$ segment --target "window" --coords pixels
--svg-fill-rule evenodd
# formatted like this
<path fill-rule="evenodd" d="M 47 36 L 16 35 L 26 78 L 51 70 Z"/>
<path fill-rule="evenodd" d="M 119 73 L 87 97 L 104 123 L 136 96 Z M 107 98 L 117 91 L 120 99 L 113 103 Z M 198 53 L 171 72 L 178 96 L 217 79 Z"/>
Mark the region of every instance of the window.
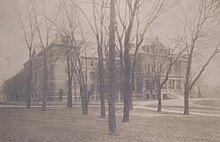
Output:
<path fill-rule="evenodd" d="M 163 54 L 163 50 L 161 49 L 159 49 L 159 53 L 160 55 Z"/>
<path fill-rule="evenodd" d="M 52 73 L 54 69 L 54 66 L 56 65 L 51 64 L 49 68 L 50 72 Z"/>
<path fill-rule="evenodd" d="M 65 73 L 67 73 L 67 65 L 65 65 Z"/>
<path fill-rule="evenodd" d="M 146 52 L 149 53 L 150 52 L 149 48 L 146 48 Z"/>
<path fill-rule="evenodd" d="M 135 90 L 135 80 L 133 80 L 132 86 L 132 90 Z"/>
<path fill-rule="evenodd" d="M 91 59 L 91 65 L 93 68 L 94 63 L 93 59 L 92 61 Z"/>
<path fill-rule="evenodd" d="M 181 81 L 180 80 L 176 80 L 176 89 L 179 89 L 180 91 L 181 87 Z"/>
<path fill-rule="evenodd" d="M 142 87 L 143 83 L 142 79 L 137 79 L 136 82 L 136 91 L 142 91 Z"/>
<path fill-rule="evenodd" d="M 141 72 L 142 72 L 141 64 L 136 64 L 136 71 L 140 73 Z"/>
<path fill-rule="evenodd" d="M 170 80 L 169 83 L 169 89 L 174 89 L 174 84 L 175 80 Z"/>
<path fill-rule="evenodd" d="M 162 89 L 166 89 L 167 87 L 167 82 L 163 85 Z M 163 79 L 160 81 L 163 82 L 165 80 Z"/>
<path fill-rule="evenodd" d="M 116 67 L 120 67 L 120 62 L 118 61 L 116 61 Z"/>
<path fill-rule="evenodd" d="M 161 72 L 161 65 L 160 65 L 156 67 L 156 74 L 160 74 Z"/>
<path fill-rule="evenodd" d="M 175 71 L 176 74 L 180 74 L 181 72 L 181 65 L 182 64 L 178 63 L 174 65 Z"/>
<path fill-rule="evenodd" d="M 87 79 L 87 72 L 85 71 L 83 71 L 83 77 L 85 83 Z"/>
<path fill-rule="evenodd" d="M 151 73 L 151 67 L 149 63 L 148 64 L 148 73 Z"/>
<path fill-rule="evenodd" d="M 50 82 L 50 90 L 53 91 L 55 90 L 55 86 L 54 82 Z"/>
<path fill-rule="evenodd" d="M 90 79 L 94 79 L 95 77 L 95 72 L 91 71 L 93 72 L 90 72 Z"/>
<path fill-rule="evenodd" d="M 36 83 L 38 79 L 38 74 L 39 73 L 35 72 L 35 79 Z"/>
<path fill-rule="evenodd" d="M 81 65 L 83 65 L 83 59 L 80 60 Z"/>
<path fill-rule="evenodd" d="M 149 80 L 145 80 L 145 84 L 146 90 L 149 90 L 151 88 L 150 85 L 150 81 Z"/>

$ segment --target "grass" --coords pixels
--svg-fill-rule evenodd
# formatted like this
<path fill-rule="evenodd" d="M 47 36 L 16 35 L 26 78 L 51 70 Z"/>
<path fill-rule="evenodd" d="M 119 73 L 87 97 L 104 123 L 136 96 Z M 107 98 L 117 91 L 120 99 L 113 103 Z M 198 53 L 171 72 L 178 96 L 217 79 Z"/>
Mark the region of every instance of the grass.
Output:
<path fill-rule="evenodd" d="M 52 108 L 45 112 L 40 111 L 40 108 L 32 108 L 31 110 L 27 110 L 24 108 L 0 108 L 0 141 L 3 142 L 137 142 L 188 142 L 215 142 L 220 141 L 220 119 L 217 117 L 209 117 L 188 115 L 190 116 L 152 112 L 142 109 L 134 109 L 131 113 L 148 114 L 145 116 L 130 116 L 130 123 L 121 123 L 122 115 L 117 115 L 117 136 L 108 136 L 108 123 L 107 119 L 98 119 L 100 109 L 96 108 L 90 108 L 90 114 L 86 116 L 81 114 L 80 108 L 74 108 L 70 110 L 63 108 L 52 109 Z M 120 108 L 116 113 L 121 113 Z"/>
<path fill-rule="evenodd" d="M 197 101 L 196 104 L 207 106 L 218 107 L 220 107 L 220 100 L 199 100 L 201 101 Z"/>

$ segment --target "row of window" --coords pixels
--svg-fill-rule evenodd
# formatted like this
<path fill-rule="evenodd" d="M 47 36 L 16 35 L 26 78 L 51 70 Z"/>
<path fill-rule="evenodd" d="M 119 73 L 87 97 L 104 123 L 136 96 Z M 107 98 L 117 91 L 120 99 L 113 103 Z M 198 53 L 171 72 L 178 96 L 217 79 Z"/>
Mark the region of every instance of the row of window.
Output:
<path fill-rule="evenodd" d="M 162 89 L 166 89 L 168 86 L 168 89 L 176 89 L 180 90 L 181 88 L 181 81 L 179 80 L 168 80 L 165 84 Z M 137 90 L 141 91 L 143 88 L 143 79 L 136 79 L 136 84 L 134 81 L 132 88 L 133 90 Z M 145 88 L 146 90 L 151 89 L 155 89 L 157 85 L 156 82 L 156 80 L 145 80 Z"/>
<path fill-rule="evenodd" d="M 92 59 L 88 61 L 88 59 L 81 59 L 80 61 L 81 65 L 85 64 L 83 63 L 87 61 L 87 66 L 89 63 L 92 68 L 94 65 L 94 60 Z M 85 60 L 85 61 L 84 62 L 84 60 Z"/>

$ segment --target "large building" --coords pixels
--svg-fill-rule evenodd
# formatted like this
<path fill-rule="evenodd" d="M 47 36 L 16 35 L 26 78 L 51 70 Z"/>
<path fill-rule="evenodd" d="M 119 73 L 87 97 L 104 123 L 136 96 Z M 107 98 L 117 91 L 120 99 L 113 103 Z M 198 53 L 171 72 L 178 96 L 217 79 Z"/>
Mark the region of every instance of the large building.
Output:
<path fill-rule="evenodd" d="M 157 99 L 158 83 L 160 83 L 165 79 L 167 71 L 170 61 L 171 53 L 174 61 L 177 55 L 173 54 L 171 49 L 166 47 L 157 39 L 151 41 L 150 43 L 145 45 L 141 47 L 136 55 L 136 62 L 134 72 L 130 74 L 133 76 L 132 89 L 132 96 L 133 100 L 140 100 Z M 162 88 L 161 93 L 163 99 L 176 98 L 181 98 L 183 93 L 183 84 L 184 66 L 185 62 L 183 58 L 179 58 L 172 67 L 171 72 L 170 70 L 168 79 L 165 84 Z M 116 76 L 115 81 L 116 91 L 118 95 L 117 99 L 119 100 L 123 99 L 123 73 L 121 65 L 120 59 L 117 59 L 115 67 L 116 67 L 115 76 Z M 105 65 L 105 89 L 107 94 L 108 84 L 108 76 L 107 72 L 108 70 L 107 65 Z M 130 57 L 131 65 L 133 65 L 134 55 L 131 49 Z"/>
<path fill-rule="evenodd" d="M 134 75 L 133 90 L 134 96 L 138 99 L 155 99 L 158 91 L 158 83 L 161 83 L 165 78 L 170 61 L 171 54 L 171 49 L 166 47 L 156 38 L 157 39 L 153 41 L 147 45 L 143 46 L 140 50 L 136 57 L 137 61 L 135 68 Z M 182 93 L 183 84 L 184 60 L 180 57 L 175 63 L 169 73 L 169 77 L 162 89 L 162 96 L 164 99 L 169 98 L 174 98 L 181 97 Z M 176 55 L 174 54 L 173 56 L 174 60 Z M 134 60 L 134 55 L 132 56 Z"/>
<path fill-rule="evenodd" d="M 134 77 L 132 89 L 133 95 L 133 99 L 156 99 L 158 81 L 162 82 L 164 80 L 168 64 L 169 64 L 169 55 L 171 51 L 169 48 L 167 48 L 156 39 L 156 40 L 145 46 L 143 46 L 137 54 L 136 59 L 137 60 L 134 72 L 132 74 Z M 48 79 L 47 83 L 48 87 L 47 97 L 48 101 L 65 100 L 67 97 L 68 84 L 67 69 L 67 63 L 65 53 L 65 49 L 63 45 L 59 42 L 55 42 L 50 44 L 47 51 L 48 51 L 47 66 L 48 64 Z M 87 85 L 89 89 L 93 88 L 91 92 L 90 99 L 97 100 L 99 99 L 98 58 L 93 57 L 79 56 L 82 69 L 82 72 L 85 84 Z M 182 88 L 183 79 L 182 81 L 183 69 L 184 61 L 180 58 L 174 65 L 169 75 L 169 79 L 162 89 L 162 95 L 164 99 L 169 98 L 176 98 L 182 94 Z M 24 69 L 19 73 L 15 76 L 5 82 L 7 95 L 8 101 L 17 100 L 26 100 L 26 87 L 29 61 L 24 64 Z M 32 90 L 32 100 L 41 101 L 43 97 L 44 75 L 43 54 L 43 50 L 37 54 L 34 54 L 33 63 Z M 116 60 L 116 69 L 115 73 L 116 79 L 115 81 L 116 91 L 118 95 L 118 100 L 121 100 L 123 97 L 123 72 L 121 67 L 120 60 Z M 80 96 L 78 80 L 76 75 L 73 75 L 73 81 L 72 92 L 74 101 L 80 100 Z M 104 91 L 107 96 L 108 90 L 108 64 L 107 60 L 104 60 Z M 134 54 L 131 54 L 131 63 L 134 59 Z"/>
<path fill-rule="evenodd" d="M 47 58 L 48 78 L 47 83 L 48 89 L 47 96 L 47 100 L 50 101 L 65 100 L 67 97 L 68 78 L 67 75 L 67 65 L 64 46 L 59 42 L 51 43 L 47 50 L 48 55 Z M 26 95 L 27 90 L 26 85 L 27 87 L 27 77 L 29 70 L 29 60 L 24 65 L 24 69 L 19 73 L 13 77 L 5 81 L 4 85 L 9 89 L 5 91 L 8 97 L 7 101 L 13 101 L 15 100 L 20 101 L 25 101 L 27 94 Z M 33 64 L 32 87 L 32 92 L 31 96 L 33 101 L 41 101 L 43 98 L 44 76 L 44 70 L 43 53 L 44 49 L 37 54 L 33 54 Z M 93 94 L 90 95 L 91 99 L 96 99 L 97 83 L 96 75 L 97 71 L 97 58 L 93 57 L 85 57 L 81 56 L 80 59 L 83 74 L 84 78 L 84 82 L 88 87 L 88 89 L 95 88 L 91 93 Z M 72 87 L 73 93 L 73 99 L 80 100 L 80 97 L 78 81 L 76 76 L 74 72 Z M 21 88 L 17 90 L 16 88 Z"/>

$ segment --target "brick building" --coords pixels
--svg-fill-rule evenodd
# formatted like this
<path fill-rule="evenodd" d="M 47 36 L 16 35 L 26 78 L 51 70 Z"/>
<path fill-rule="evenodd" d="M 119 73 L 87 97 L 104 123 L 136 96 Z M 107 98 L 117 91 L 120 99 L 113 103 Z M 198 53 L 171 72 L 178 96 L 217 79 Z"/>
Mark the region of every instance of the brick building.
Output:
<path fill-rule="evenodd" d="M 158 81 L 162 82 L 165 78 L 166 72 L 167 72 L 167 68 L 169 64 L 171 52 L 171 49 L 166 47 L 157 39 L 153 40 L 148 44 L 140 48 L 136 56 L 136 64 L 135 69 L 133 73 L 134 77 L 132 89 L 132 96 L 134 100 L 156 99 L 156 95 L 158 90 Z M 184 66 L 185 62 L 182 58 L 179 58 L 173 66 L 169 76 L 168 80 L 161 90 L 162 96 L 164 99 L 181 97 L 182 94 Z M 116 67 L 115 74 L 115 84 L 117 95 L 117 100 L 121 100 L 123 97 L 123 73 L 121 65 L 120 59 L 117 59 L 115 66 Z M 108 65 L 109 64 L 105 63 L 105 79 L 104 83 L 105 89 L 106 94 L 108 90 Z M 131 49 L 130 59 L 131 57 L 131 66 L 134 59 L 134 55 Z M 174 59 L 176 55 L 174 53 L 173 57 Z"/>
<path fill-rule="evenodd" d="M 155 99 L 158 89 L 158 81 L 162 82 L 165 78 L 170 59 L 171 51 L 171 49 L 166 47 L 161 43 L 159 41 L 157 37 L 156 40 L 153 41 L 147 45 L 146 45 L 142 47 L 137 55 L 137 62 L 134 73 L 134 82 L 132 87 L 134 96 L 137 99 Z M 171 72 L 170 71 L 168 80 L 162 89 L 162 96 L 164 99 L 169 98 L 176 98 L 181 97 L 182 93 L 183 84 L 184 60 L 181 58 L 177 60 L 177 61 L 173 66 Z M 174 59 L 176 55 L 174 53 L 173 57 Z M 133 59 L 134 58 L 132 54 L 132 61 Z"/>
<path fill-rule="evenodd" d="M 132 89 L 133 95 L 133 99 L 156 99 L 157 89 L 158 88 L 157 83 L 158 81 L 162 82 L 165 77 L 166 71 L 169 61 L 168 58 L 171 51 L 169 48 L 167 48 L 156 39 L 149 44 L 141 47 L 137 55 L 137 61 L 135 69 L 133 73 L 134 77 Z M 60 95 L 62 91 L 62 99 L 66 100 L 67 96 L 68 83 L 66 59 L 64 46 L 60 42 L 55 42 L 50 44 L 48 48 L 48 58 L 47 63 L 49 72 L 48 77 L 48 101 L 55 101 L 60 99 Z M 169 79 L 162 89 L 162 96 L 164 99 L 169 98 L 176 98 L 182 95 L 183 82 L 184 60 L 180 58 L 174 65 L 169 75 Z M 90 57 L 80 56 L 80 59 L 84 81 L 88 88 L 95 88 L 91 95 L 89 99 L 98 100 L 99 98 L 98 63 L 97 57 Z M 27 95 L 25 93 L 26 82 L 28 70 L 28 60 L 24 65 L 24 69 L 16 75 L 5 82 L 5 85 L 8 84 L 8 91 L 9 101 L 14 100 L 25 100 Z M 44 78 L 43 65 L 43 51 L 41 51 L 37 54 L 34 54 L 33 67 L 34 72 L 32 78 L 32 100 L 42 100 L 43 96 L 43 82 Z M 121 100 L 123 96 L 123 72 L 121 67 L 120 60 L 116 60 L 115 82 L 116 90 L 118 96 L 118 100 Z M 73 100 L 80 100 L 80 97 L 78 81 L 76 76 L 73 76 L 73 89 L 72 87 Z M 104 92 L 107 96 L 108 92 L 108 64 L 107 60 L 104 60 Z M 135 55 L 131 54 L 131 62 L 134 60 L 134 56 Z"/>
<path fill-rule="evenodd" d="M 68 83 L 66 59 L 64 46 L 60 42 L 55 42 L 50 44 L 47 51 L 48 53 L 47 63 L 48 67 L 48 80 L 47 85 L 48 83 L 47 101 L 56 101 L 60 99 L 61 91 L 63 100 L 67 99 L 67 91 Z M 33 64 L 32 87 L 32 92 L 31 96 L 33 101 L 41 101 L 43 97 L 44 66 L 43 63 L 43 50 L 36 54 L 33 55 Z M 29 68 L 29 61 L 24 63 L 24 69 L 19 73 L 13 77 L 7 80 L 4 84 L 8 86 L 9 90 L 15 90 L 14 88 L 22 84 L 21 91 L 19 89 L 15 91 L 17 93 L 10 93 L 13 91 L 7 91 L 7 96 L 11 96 L 14 98 L 7 101 L 18 100 L 25 101 L 27 95 L 25 89 L 27 81 L 27 76 Z M 96 77 L 97 69 L 97 58 L 93 57 L 85 57 L 81 56 L 80 58 L 83 75 L 88 88 L 92 87 L 97 88 L 97 81 Z M 79 87 L 76 75 L 74 75 L 73 78 L 73 99 L 80 100 Z M 91 93 L 91 100 L 96 98 L 95 92 L 97 89 Z M 15 99 L 16 97 L 20 99 Z M 19 81 L 18 79 L 19 76 Z"/>

